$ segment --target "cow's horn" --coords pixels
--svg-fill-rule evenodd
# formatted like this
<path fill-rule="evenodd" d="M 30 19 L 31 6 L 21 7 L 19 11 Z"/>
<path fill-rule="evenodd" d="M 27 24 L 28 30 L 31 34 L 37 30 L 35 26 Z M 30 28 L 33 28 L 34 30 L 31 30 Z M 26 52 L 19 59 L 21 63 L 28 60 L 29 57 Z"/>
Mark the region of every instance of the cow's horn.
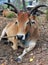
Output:
<path fill-rule="evenodd" d="M 33 14 L 31 15 L 35 15 L 38 10 L 38 8 L 43 7 L 47 7 L 47 5 L 37 5 L 37 6 L 33 8 L 30 12 L 30 15 Z"/>
<path fill-rule="evenodd" d="M 6 4 L 14 8 L 15 13 L 18 13 L 19 12 L 17 8 L 12 4 L 10 3 L 3 3 Z"/>

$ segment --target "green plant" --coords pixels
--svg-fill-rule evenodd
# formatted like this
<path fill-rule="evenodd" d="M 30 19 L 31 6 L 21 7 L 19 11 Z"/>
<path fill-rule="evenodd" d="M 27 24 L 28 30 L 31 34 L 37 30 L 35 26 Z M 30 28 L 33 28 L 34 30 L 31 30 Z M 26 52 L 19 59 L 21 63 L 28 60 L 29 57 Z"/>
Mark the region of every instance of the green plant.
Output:
<path fill-rule="evenodd" d="M 15 16 L 15 14 L 13 12 L 11 12 L 5 17 L 10 18 L 16 17 Z"/>
<path fill-rule="evenodd" d="M 46 14 L 46 18 L 48 21 L 48 10 L 47 8 Z"/>

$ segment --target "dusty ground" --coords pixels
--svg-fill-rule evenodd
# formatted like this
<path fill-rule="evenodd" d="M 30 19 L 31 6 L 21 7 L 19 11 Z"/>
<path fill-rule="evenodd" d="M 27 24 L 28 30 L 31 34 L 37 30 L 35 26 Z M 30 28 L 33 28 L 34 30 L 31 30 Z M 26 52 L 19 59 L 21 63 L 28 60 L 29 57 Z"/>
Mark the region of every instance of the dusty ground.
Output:
<path fill-rule="evenodd" d="M 0 65 L 48 65 L 48 21 L 46 21 L 44 16 L 45 15 L 39 17 L 39 28 L 41 29 L 41 33 L 40 38 L 37 42 L 37 44 L 35 48 L 24 57 L 22 63 L 18 64 L 15 60 L 17 57 L 17 56 L 21 54 L 22 50 L 23 49 L 16 50 L 18 51 L 13 51 L 11 47 L 10 48 L 10 44 L 5 44 L 2 42 L 0 42 Z M 0 16 L 0 35 L 2 30 L 8 22 L 15 21 L 14 19 L 8 19 Z M 30 57 L 31 58 L 33 59 L 31 63 L 30 61 Z"/>

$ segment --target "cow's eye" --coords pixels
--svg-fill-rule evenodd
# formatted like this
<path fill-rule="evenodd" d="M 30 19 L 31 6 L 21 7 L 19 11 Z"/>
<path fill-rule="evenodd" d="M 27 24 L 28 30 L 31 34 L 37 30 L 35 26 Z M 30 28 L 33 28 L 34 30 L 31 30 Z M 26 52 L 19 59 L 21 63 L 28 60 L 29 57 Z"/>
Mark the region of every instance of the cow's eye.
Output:
<path fill-rule="evenodd" d="M 30 22 L 27 22 L 28 25 Z"/>
<path fill-rule="evenodd" d="M 31 23 L 34 24 L 35 24 L 35 20 L 32 20 Z"/>
<path fill-rule="evenodd" d="M 16 25 L 18 22 L 15 22 Z"/>

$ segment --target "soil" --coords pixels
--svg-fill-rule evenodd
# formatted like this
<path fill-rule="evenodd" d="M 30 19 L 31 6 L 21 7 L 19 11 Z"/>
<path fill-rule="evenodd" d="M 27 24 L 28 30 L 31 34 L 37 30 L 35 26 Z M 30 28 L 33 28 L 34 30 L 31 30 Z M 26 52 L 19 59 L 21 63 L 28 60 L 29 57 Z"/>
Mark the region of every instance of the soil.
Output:
<path fill-rule="evenodd" d="M 45 18 L 45 15 L 42 15 L 38 17 L 39 22 L 37 23 L 39 23 L 39 27 L 41 31 L 39 32 L 41 33 L 40 38 L 37 42 L 37 44 L 35 48 L 31 51 L 28 53 L 26 54 L 28 55 L 25 55 L 21 63 L 17 63 L 15 60 L 22 52 L 23 49 L 20 48 L 16 51 L 15 51 L 12 49 L 10 44 L 8 43 L 9 44 L 5 44 L 2 40 L 2 43 L 0 40 L 0 65 L 48 65 L 48 22 Z M 10 19 L 0 16 L 0 36 L 1 34 L 1 33 L 6 24 L 13 21 L 14 23 L 15 19 L 15 18 Z M 32 59 L 32 61 L 29 60 Z"/>

